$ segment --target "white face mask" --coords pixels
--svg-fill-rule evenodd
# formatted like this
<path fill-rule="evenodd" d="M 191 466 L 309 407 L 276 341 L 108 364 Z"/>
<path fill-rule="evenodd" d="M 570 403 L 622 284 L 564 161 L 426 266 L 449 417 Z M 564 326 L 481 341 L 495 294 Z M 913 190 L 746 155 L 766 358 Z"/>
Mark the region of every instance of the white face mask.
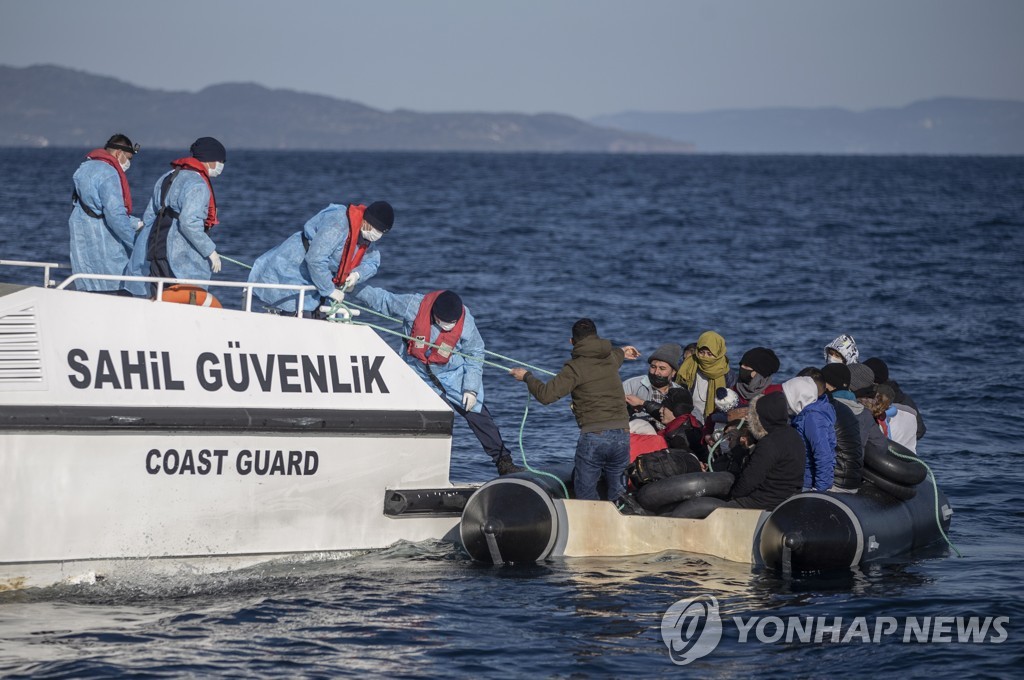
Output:
<path fill-rule="evenodd" d="M 215 166 L 207 171 L 210 178 L 215 178 L 219 176 L 223 172 L 224 166 L 224 162 L 216 162 Z"/>
<path fill-rule="evenodd" d="M 833 355 L 829 355 L 827 362 L 827 363 L 832 364 L 836 364 L 845 363 L 842 359 L 838 358 Z"/>
<path fill-rule="evenodd" d="M 131 160 L 129 159 L 120 163 L 120 168 L 121 166 L 122 171 L 126 173 L 129 169 L 131 165 Z"/>
<path fill-rule="evenodd" d="M 364 225 L 361 230 L 361 237 L 372 243 L 380 239 L 384 233 L 371 226 Z"/>
<path fill-rule="evenodd" d="M 438 319 L 437 324 L 440 329 L 445 332 L 451 331 L 457 325 L 457 321 L 449 322 L 442 322 Z"/>

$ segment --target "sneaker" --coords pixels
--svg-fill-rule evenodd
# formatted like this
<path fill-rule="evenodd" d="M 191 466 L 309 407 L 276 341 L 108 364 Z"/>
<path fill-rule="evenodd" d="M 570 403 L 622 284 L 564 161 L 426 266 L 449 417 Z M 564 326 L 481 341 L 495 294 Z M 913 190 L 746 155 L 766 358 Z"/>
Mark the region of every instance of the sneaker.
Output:
<path fill-rule="evenodd" d="M 526 471 L 526 468 L 516 465 L 508 455 L 498 459 L 496 466 L 499 475 L 504 475 Z"/>

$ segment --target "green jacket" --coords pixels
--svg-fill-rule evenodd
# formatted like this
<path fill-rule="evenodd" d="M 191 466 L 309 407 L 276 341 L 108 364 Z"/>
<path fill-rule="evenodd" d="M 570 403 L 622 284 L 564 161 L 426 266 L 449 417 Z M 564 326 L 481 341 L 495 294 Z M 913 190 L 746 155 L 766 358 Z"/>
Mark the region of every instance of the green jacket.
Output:
<path fill-rule="evenodd" d="M 624 359 L 623 349 L 612 347 L 610 341 L 596 336 L 589 336 L 574 344 L 571 360 L 565 363 L 561 371 L 545 384 L 528 372 L 523 378 L 531 394 L 542 404 L 550 404 L 569 394 L 572 398 L 572 409 L 582 433 L 616 429 L 628 429 L 628 414 L 625 402 L 625 396 L 618 370 Z"/>

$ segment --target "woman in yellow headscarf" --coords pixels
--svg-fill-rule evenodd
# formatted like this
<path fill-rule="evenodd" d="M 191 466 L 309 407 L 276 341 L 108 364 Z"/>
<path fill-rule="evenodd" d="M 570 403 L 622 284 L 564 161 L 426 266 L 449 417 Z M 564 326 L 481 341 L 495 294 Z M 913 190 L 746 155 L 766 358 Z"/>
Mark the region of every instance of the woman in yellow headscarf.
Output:
<path fill-rule="evenodd" d="M 729 362 L 726 353 L 726 344 L 724 338 L 714 331 L 705 331 L 698 339 L 696 352 L 685 359 L 677 372 L 676 382 L 686 386 L 692 393 L 695 410 L 702 413 L 701 420 L 715 410 L 715 395 L 719 387 L 727 387 L 727 375 L 729 371 Z"/>

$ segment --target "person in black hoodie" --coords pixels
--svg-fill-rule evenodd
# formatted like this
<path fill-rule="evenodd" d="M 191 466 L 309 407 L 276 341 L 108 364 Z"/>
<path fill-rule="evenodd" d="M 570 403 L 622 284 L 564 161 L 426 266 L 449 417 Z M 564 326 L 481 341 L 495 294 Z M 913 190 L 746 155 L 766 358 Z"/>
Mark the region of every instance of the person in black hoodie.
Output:
<path fill-rule="evenodd" d="M 917 422 L 916 438 L 920 440 L 924 436 L 926 429 L 921 411 L 911 397 L 904 392 L 896 381 L 890 379 L 888 365 L 881 359 L 873 356 L 862 363 L 872 369 L 874 377 L 874 382 L 879 385 L 887 385 L 893 390 L 895 397 L 893 401 L 897 404 L 902 404 L 911 408 L 915 411 Z"/>
<path fill-rule="evenodd" d="M 673 509 L 672 516 L 703 519 L 718 507 L 771 510 L 791 496 L 801 491 L 803 485 L 806 450 L 801 436 L 790 426 L 786 395 L 777 393 L 756 396 L 750 404 L 749 423 L 751 431 L 757 440 L 745 466 L 732 487 L 729 501 L 707 497 L 692 499 Z"/>

